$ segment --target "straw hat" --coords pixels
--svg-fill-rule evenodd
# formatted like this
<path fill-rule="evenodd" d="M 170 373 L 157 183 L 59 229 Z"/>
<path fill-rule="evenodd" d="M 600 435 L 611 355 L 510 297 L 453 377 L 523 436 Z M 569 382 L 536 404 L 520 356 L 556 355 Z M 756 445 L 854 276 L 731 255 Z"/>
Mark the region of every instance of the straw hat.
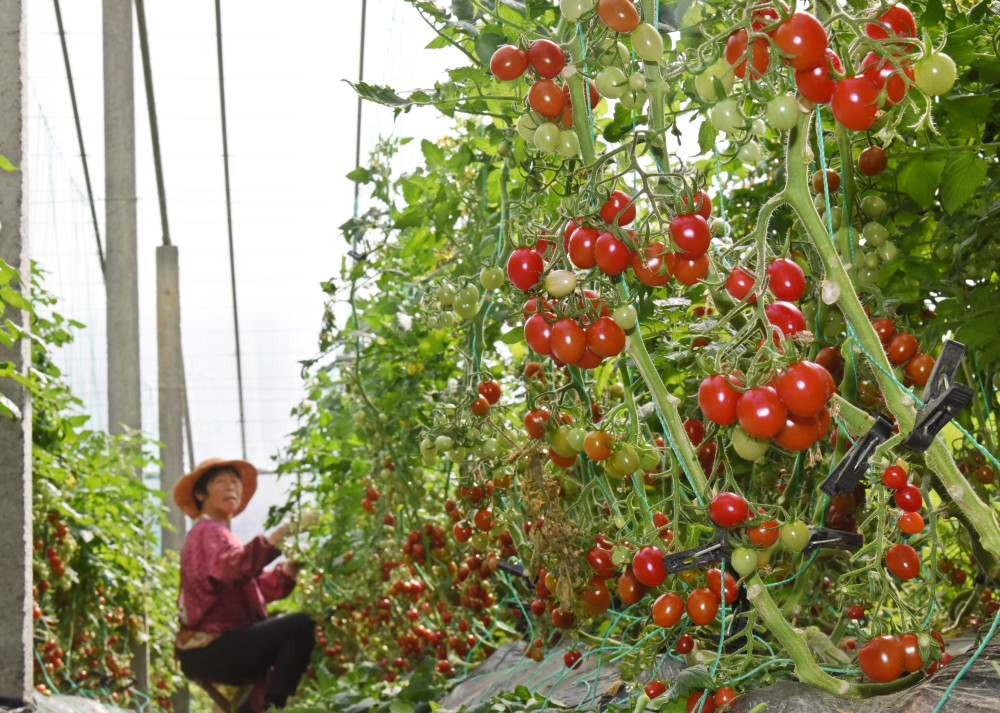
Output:
<path fill-rule="evenodd" d="M 241 460 L 226 460 L 219 458 L 210 458 L 201 462 L 195 470 L 183 476 L 174 487 L 173 496 L 175 502 L 183 513 L 193 518 L 197 518 L 200 513 L 197 502 L 194 496 L 194 488 L 200 478 L 208 471 L 223 466 L 231 467 L 239 473 L 242 485 L 242 502 L 233 515 L 237 515 L 244 510 L 256 491 L 258 471 L 251 463 Z"/>

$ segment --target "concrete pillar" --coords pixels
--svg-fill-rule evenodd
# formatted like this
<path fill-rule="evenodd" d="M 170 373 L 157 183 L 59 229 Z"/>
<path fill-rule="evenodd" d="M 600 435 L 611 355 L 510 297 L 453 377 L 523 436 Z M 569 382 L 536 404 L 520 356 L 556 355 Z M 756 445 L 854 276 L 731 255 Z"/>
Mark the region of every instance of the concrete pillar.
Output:
<path fill-rule="evenodd" d="M 0 707 L 6 702 L 19 706 L 29 701 L 33 686 L 32 647 L 32 552 L 31 403 L 27 390 L 12 379 L 0 377 L 0 392 L 20 414 L 14 420 L 0 411 L 0 570 L 4 582 L 0 589 L 0 692 Z M 26 296 L 30 288 L 30 265 L 28 249 L 27 219 L 28 215 L 26 117 L 26 50 L 25 3 L 21 0 L 4 0 L 0 5 L 0 104 L 0 154 L 21 170 L 0 173 L 0 258 L 19 273 L 9 285 Z M 11 361 L 19 373 L 26 376 L 30 362 L 30 342 L 24 338 L 9 347 L 0 344 L 0 362 Z M 28 326 L 27 314 L 19 309 L 6 309 L 4 316 L 19 325 Z"/>
<path fill-rule="evenodd" d="M 109 429 L 112 434 L 141 429 L 137 240 L 132 9 L 132 0 L 103 0 L 103 47 L 105 132 L 106 257 Z M 132 670 L 137 690 L 149 693 L 149 659 L 147 645 L 134 642 Z"/>

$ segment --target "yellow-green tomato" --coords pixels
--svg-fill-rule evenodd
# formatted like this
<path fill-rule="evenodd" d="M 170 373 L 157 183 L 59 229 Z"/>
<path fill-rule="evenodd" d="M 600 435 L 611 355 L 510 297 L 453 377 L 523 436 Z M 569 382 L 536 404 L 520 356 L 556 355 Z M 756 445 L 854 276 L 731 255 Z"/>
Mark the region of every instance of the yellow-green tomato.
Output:
<path fill-rule="evenodd" d="M 488 438 L 483 443 L 481 447 L 481 457 L 486 458 L 493 458 L 498 456 L 501 451 L 499 443 L 496 438 Z"/>
<path fill-rule="evenodd" d="M 769 566 L 772 554 L 777 545 L 772 545 L 771 547 L 764 549 L 756 550 L 757 558 L 757 566 L 760 567 Z"/>
<path fill-rule="evenodd" d="M 609 66 L 600 71 L 595 78 L 595 85 L 599 93 L 604 96 L 609 98 L 616 99 L 620 98 L 628 89 L 628 78 L 622 70 L 615 66 Z"/>
<path fill-rule="evenodd" d="M 873 195 L 869 195 L 862 198 L 860 205 L 862 213 L 871 220 L 876 221 L 884 214 L 887 209 L 887 205 L 885 200 L 879 196 Z"/>
<path fill-rule="evenodd" d="M 630 55 L 629 51 L 623 43 L 610 39 L 605 39 L 602 52 L 598 57 L 598 62 L 604 66 L 610 66 L 616 64 L 623 67 L 627 67 L 630 62 Z"/>
<path fill-rule="evenodd" d="M 595 4 L 595 0 L 560 0 L 560 8 L 564 18 L 570 22 L 578 22 L 581 16 L 592 9 Z"/>
<path fill-rule="evenodd" d="M 639 466 L 643 471 L 652 470 L 660 465 L 660 459 L 658 454 L 653 451 L 641 451 L 639 454 Z"/>
<path fill-rule="evenodd" d="M 735 76 L 732 71 L 732 66 L 724 59 L 720 58 L 708 67 L 695 78 L 695 89 L 699 96 L 706 102 L 715 102 L 722 98 L 717 91 L 714 79 L 719 80 L 726 95 L 732 90 L 735 82 Z"/>
<path fill-rule="evenodd" d="M 778 130 L 788 130 L 796 126 L 801 110 L 797 100 L 793 95 L 778 95 L 768 102 L 765 114 L 769 125 Z"/>
<path fill-rule="evenodd" d="M 623 445 L 620 449 L 614 452 L 609 459 L 611 465 L 624 476 L 634 473 L 639 467 L 639 458 L 635 449 L 627 445 Z"/>
<path fill-rule="evenodd" d="M 434 442 L 434 447 L 438 451 L 446 452 L 452 450 L 454 446 L 454 442 L 452 438 L 446 435 L 439 435 Z"/>
<path fill-rule="evenodd" d="M 711 108 L 710 113 L 710 118 L 715 128 L 726 133 L 733 133 L 745 126 L 745 118 L 734 100 L 730 99 L 724 99 Z"/>
<path fill-rule="evenodd" d="M 941 53 L 928 55 L 914 64 L 914 79 L 918 87 L 925 93 L 932 96 L 941 95 L 951 90 L 957 80 L 957 69 L 954 61 L 948 55 Z"/>
<path fill-rule="evenodd" d="M 879 259 L 885 262 L 891 262 L 898 254 L 898 250 L 892 242 L 887 240 L 887 241 L 877 248 L 877 255 Z"/>
<path fill-rule="evenodd" d="M 542 152 L 547 154 L 555 151 L 559 144 L 560 136 L 560 129 L 558 125 L 554 123 L 545 123 L 538 127 L 534 133 L 534 142 L 536 147 Z"/>
<path fill-rule="evenodd" d="M 480 282 L 485 290 L 492 291 L 503 286 L 505 279 L 504 271 L 500 267 L 493 266 L 482 268 L 480 275 Z"/>
<path fill-rule="evenodd" d="M 577 279 L 574 273 L 568 270 L 554 270 L 547 274 L 545 278 L 544 285 L 546 290 L 552 297 L 561 298 L 573 292 L 577 285 Z"/>
<path fill-rule="evenodd" d="M 569 440 L 570 427 L 566 425 L 562 425 L 554 433 L 551 440 L 551 447 L 557 454 L 565 458 L 571 457 L 577 454 L 577 449 L 573 448 Z"/>
<path fill-rule="evenodd" d="M 646 82 L 645 78 L 641 72 L 636 71 L 629 75 L 628 81 L 629 89 L 635 92 L 645 91 L 646 86 Z"/>
<path fill-rule="evenodd" d="M 664 48 L 663 40 L 658 31 L 651 25 L 647 23 L 641 23 L 631 32 L 631 40 L 633 49 L 638 56 L 643 60 L 647 62 L 656 62 L 662 57 Z"/>
<path fill-rule="evenodd" d="M 614 309 L 611 314 L 613 320 L 623 330 L 628 331 L 634 328 L 637 322 L 637 312 L 634 306 L 630 305 L 623 305 Z"/>
<path fill-rule="evenodd" d="M 534 143 L 534 136 L 540 122 L 536 121 L 530 112 L 526 112 L 518 117 L 516 125 L 516 129 L 519 135 L 526 141 L 530 143 Z"/>
<path fill-rule="evenodd" d="M 477 532 L 469 539 L 473 548 L 481 552 L 486 550 L 489 546 L 489 537 L 487 533 L 483 532 Z"/>
<path fill-rule="evenodd" d="M 742 578 L 751 575 L 756 569 L 758 565 L 758 555 L 755 550 L 748 548 L 735 548 L 731 555 L 731 563 L 733 568 Z"/>
<path fill-rule="evenodd" d="M 559 135 L 559 141 L 556 151 L 564 158 L 572 158 L 578 155 L 580 146 L 578 137 L 575 131 L 571 129 L 563 129 Z"/>
<path fill-rule="evenodd" d="M 882 245 L 888 238 L 888 230 L 882 225 L 874 221 L 866 223 L 861 232 L 867 243 L 875 247 Z"/>
<path fill-rule="evenodd" d="M 573 449 L 577 453 L 583 450 L 587 432 L 584 428 L 572 428 L 567 435 L 567 440 L 569 444 Z"/>
<path fill-rule="evenodd" d="M 781 526 L 779 533 L 780 541 L 785 548 L 792 552 L 800 552 L 805 549 L 809 542 L 810 534 L 807 526 L 802 521 L 794 521 Z"/>
<path fill-rule="evenodd" d="M 762 151 L 760 145 L 755 141 L 751 140 L 740 147 L 738 154 L 739 159 L 744 163 L 753 164 L 759 162 L 762 157 Z"/>
<path fill-rule="evenodd" d="M 767 438 L 758 438 L 751 435 L 744 430 L 740 425 L 734 427 L 732 435 L 732 445 L 737 454 L 742 458 L 749 461 L 754 461 L 766 454 L 771 441 Z"/>
<path fill-rule="evenodd" d="M 641 110 L 645 105 L 648 97 L 644 91 L 635 91 L 629 90 L 619 100 L 622 106 L 630 111 Z"/>

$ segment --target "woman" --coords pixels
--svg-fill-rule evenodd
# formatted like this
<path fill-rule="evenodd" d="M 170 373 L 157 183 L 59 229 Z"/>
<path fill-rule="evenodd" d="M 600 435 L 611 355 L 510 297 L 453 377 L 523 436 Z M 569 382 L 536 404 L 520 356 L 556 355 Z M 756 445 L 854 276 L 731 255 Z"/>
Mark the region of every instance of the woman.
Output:
<path fill-rule="evenodd" d="M 271 706 L 282 707 L 294 692 L 307 665 L 314 645 L 314 622 L 305 614 L 292 614 L 269 619 L 265 603 L 286 597 L 294 587 L 299 566 L 286 561 L 267 571 L 263 567 L 280 556 L 279 546 L 283 538 L 295 530 L 287 520 L 268 535 L 259 535 L 244 545 L 230 530 L 230 520 L 244 510 L 257 488 L 257 468 L 245 461 L 214 458 L 205 461 L 175 485 L 173 497 L 180 510 L 195 520 L 181 551 L 179 613 L 181 627 L 176 640 L 176 653 L 186 677 L 233 686 L 253 678 L 254 691 L 240 710 L 255 713 Z M 298 522 L 299 531 L 316 521 L 316 513 L 305 511 Z"/>

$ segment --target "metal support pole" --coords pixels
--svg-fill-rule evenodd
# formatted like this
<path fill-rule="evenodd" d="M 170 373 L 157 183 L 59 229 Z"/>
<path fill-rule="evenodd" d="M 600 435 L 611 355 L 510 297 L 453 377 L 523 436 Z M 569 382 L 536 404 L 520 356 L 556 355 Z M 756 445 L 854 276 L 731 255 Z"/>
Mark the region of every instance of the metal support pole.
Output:
<path fill-rule="evenodd" d="M 32 524 L 31 515 L 32 487 L 31 466 L 32 416 L 30 395 L 24 387 L 12 379 L 0 377 L 0 392 L 8 401 L 8 408 L 19 412 L 13 419 L 0 411 L 0 527 L 0 570 L 3 574 L 3 584 L 0 588 L 0 688 L 0 705 L 21 706 L 30 701 L 33 686 L 32 647 Z M 26 133 L 26 48 L 25 3 L 20 0 L 9 0 L 0 4 L 0 75 L 0 100 L 4 108 L 0 113 L 0 154 L 23 169 L 0 173 L 0 259 L 19 273 L 9 285 L 26 297 L 30 289 L 30 266 L 27 228 L 28 206 L 27 176 L 23 168 L 27 164 Z M 0 345 L 0 362 L 11 362 L 18 373 L 26 376 L 32 359 L 29 339 L 19 339 L 11 347 Z M 3 316 L 21 326 L 28 327 L 28 315 L 20 309 L 7 308 Z"/>

